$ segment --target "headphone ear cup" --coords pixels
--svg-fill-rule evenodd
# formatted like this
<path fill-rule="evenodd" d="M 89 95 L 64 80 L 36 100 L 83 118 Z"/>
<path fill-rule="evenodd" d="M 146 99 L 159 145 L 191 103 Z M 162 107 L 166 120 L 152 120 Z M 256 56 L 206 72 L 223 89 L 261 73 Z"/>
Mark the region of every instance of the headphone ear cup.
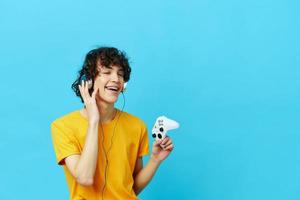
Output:
<path fill-rule="evenodd" d="M 127 83 L 125 82 L 123 85 L 122 91 L 120 92 L 125 92 L 126 90 Z"/>

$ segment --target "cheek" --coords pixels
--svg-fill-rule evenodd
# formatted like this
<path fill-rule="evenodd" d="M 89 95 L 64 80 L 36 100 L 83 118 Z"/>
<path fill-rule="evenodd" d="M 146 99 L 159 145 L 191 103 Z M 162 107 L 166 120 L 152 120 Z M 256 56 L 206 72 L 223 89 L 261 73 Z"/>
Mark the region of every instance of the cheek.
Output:
<path fill-rule="evenodd" d="M 104 81 L 102 81 L 100 77 L 96 79 L 94 83 L 94 87 L 95 89 L 98 88 L 101 90 L 103 90 L 103 89 L 105 85 Z"/>
<path fill-rule="evenodd" d="M 99 93 L 100 95 L 104 93 L 102 92 L 106 92 L 105 91 L 104 87 L 102 87 L 96 86 L 98 87 L 94 89 L 99 89 Z"/>

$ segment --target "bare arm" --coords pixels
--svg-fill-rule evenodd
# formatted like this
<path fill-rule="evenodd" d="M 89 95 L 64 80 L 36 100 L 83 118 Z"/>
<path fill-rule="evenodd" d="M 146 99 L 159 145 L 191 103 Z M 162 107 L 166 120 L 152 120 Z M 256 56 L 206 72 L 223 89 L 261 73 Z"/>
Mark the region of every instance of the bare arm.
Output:
<path fill-rule="evenodd" d="M 145 187 L 146 187 L 153 177 L 155 173 L 161 162 L 157 160 L 153 159 L 153 157 L 151 157 L 145 167 L 143 169 L 143 162 L 142 158 L 138 158 L 136 164 L 134 176 L 134 186 L 133 188 L 137 196 Z"/>
<path fill-rule="evenodd" d="M 66 165 L 70 172 L 79 184 L 86 186 L 88 186 L 93 185 L 93 181 L 96 167 L 97 166 L 98 148 L 98 123 L 93 123 L 95 124 L 89 124 L 87 132 L 87 134 L 84 147 L 82 152 L 81 155 L 73 155 L 66 158 L 65 161 Z"/>
<path fill-rule="evenodd" d="M 162 141 L 157 142 L 159 141 L 153 143 L 152 153 L 150 158 L 145 167 L 143 169 L 143 163 L 142 158 L 138 158 L 136 163 L 134 177 L 134 187 L 133 187 L 136 194 L 138 194 L 148 185 L 162 161 L 166 159 L 172 151 L 174 147 L 171 138 L 167 137 Z"/>
<path fill-rule="evenodd" d="M 100 117 L 98 109 L 96 102 L 96 95 L 99 89 L 95 89 L 91 97 L 88 91 L 88 86 L 87 82 L 82 82 L 82 85 L 79 85 L 79 89 L 85 105 L 87 112 L 89 124 L 88 126 L 87 133 L 83 150 L 80 155 L 73 155 L 66 158 L 65 162 L 68 169 L 77 182 L 82 185 L 87 186 L 93 185 L 94 179 L 95 170 L 97 165 L 98 151 L 98 126 Z"/>

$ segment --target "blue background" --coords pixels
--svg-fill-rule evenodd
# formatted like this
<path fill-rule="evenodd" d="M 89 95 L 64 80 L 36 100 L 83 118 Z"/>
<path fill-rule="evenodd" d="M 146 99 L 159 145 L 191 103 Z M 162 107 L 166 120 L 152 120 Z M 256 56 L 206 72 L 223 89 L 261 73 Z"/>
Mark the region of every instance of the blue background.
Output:
<path fill-rule="evenodd" d="M 127 52 L 130 58 L 133 71 L 126 95 L 126 106 L 125 110 L 142 118 L 150 130 L 157 116 L 165 115 L 180 122 L 181 128 L 170 133 L 175 145 L 174 152 L 160 167 L 152 181 L 139 197 L 145 199 L 262 200 L 293 200 L 300 199 L 300 134 L 300 94 L 300 68 L 299 44 L 300 27 L 299 0 L 240 0 L 148 1 L 69 1 L 42 1 L 34 0 L 22 1 L 0 0 L 0 26 L 1 118 L 0 150 L 1 154 L 0 177 L 0 199 L 68 199 L 69 195 L 63 171 L 56 163 L 50 132 L 50 123 L 56 118 L 71 111 L 81 108 L 81 104 L 71 91 L 70 86 L 74 80 L 86 54 L 89 50 L 100 45 L 115 46 Z M 121 97 L 118 106 L 122 105 Z"/>

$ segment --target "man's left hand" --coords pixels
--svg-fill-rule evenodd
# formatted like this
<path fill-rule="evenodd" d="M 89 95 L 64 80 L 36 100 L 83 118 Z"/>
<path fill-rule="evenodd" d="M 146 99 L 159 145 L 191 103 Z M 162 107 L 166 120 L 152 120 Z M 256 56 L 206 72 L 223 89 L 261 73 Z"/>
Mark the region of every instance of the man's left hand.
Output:
<path fill-rule="evenodd" d="M 156 141 L 153 144 L 152 150 L 152 154 L 151 157 L 156 161 L 160 162 L 166 159 L 173 150 L 174 148 L 174 146 L 171 138 L 167 136 L 167 137 L 162 140 Z"/>

